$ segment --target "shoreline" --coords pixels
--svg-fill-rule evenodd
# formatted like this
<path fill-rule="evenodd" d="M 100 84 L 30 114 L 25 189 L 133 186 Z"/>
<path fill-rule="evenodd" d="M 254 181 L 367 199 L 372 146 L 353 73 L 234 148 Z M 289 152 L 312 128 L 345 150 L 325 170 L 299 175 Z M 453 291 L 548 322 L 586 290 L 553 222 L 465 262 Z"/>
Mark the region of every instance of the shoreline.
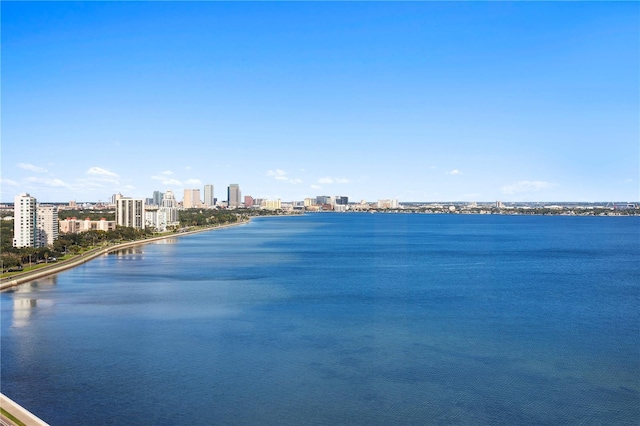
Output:
<path fill-rule="evenodd" d="M 62 272 L 90 261 L 100 256 L 125 248 L 146 244 L 171 238 L 228 228 L 247 224 L 251 222 L 251 217 L 247 220 L 229 224 L 183 232 L 175 233 L 122 243 L 102 248 L 95 248 L 87 252 L 70 259 L 65 260 L 59 263 L 32 271 L 25 272 L 24 275 L 18 275 L 11 277 L 3 278 L 0 287 L 0 292 L 8 290 L 19 285 Z"/>

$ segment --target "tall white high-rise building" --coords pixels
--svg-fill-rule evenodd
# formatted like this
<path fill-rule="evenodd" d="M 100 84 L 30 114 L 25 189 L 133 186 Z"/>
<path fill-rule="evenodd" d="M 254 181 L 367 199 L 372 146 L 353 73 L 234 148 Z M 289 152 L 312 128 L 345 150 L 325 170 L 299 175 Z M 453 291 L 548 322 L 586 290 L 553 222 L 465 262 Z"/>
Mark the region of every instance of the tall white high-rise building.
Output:
<path fill-rule="evenodd" d="M 145 225 L 145 217 L 144 200 L 140 199 L 135 199 L 124 197 L 117 200 L 116 207 L 116 224 L 119 226 L 132 227 L 136 229 L 144 229 Z"/>
<path fill-rule="evenodd" d="M 239 207 L 241 203 L 241 192 L 238 184 L 230 184 L 228 188 L 228 207 Z"/>
<path fill-rule="evenodd" d="M 37 210 L 37 247 L 45 247 L 53 245 L 54 241 L 57 240 L 59 231 L 58 213 L 58 209 L 56 206 L 42 205 L 38 205 Z"/>
<path fill-rule="evenodd" d="M 162 201 L 161 210 L 165 211 L 166 215 L 166 222 L 167 226 L 175 226 L 179 224 L 178 211 L 177 202 L 173 193 L 171 190 L 167 190 L 164 194 Z"/>
<path fill-rule="evenodd" d="M 214 192 L 214 185 L 210 184 L 208 184 L 204 186 L 204 205 L 207 207 L 212 207 L 215 205 Z"/>
<path fill-rule="evenodd" d="M 25 247 L 36 247 L 38 242 L 37 233 L 37 213 L 36 198 L 31 196 L 26 192 L 14 197 L 14 233 L 13 246 L 18 248 Z"/>
<path fill-rule="evenodd" d="M 145 209 L 145 227 L 148 228 L 154 227 L 156 232 L 165 232 L 167 229 L 167 220 L 166 222 L 167 215 L 167 211 L 161 208 L 152 207 L 151 209 Z"/>

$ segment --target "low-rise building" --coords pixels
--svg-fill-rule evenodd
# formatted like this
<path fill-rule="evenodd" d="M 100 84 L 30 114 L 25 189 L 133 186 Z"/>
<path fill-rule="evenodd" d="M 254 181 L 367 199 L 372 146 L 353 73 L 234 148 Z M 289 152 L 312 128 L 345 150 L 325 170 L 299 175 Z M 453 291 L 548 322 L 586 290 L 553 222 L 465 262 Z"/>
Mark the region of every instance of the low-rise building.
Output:
<path fill-rule="evenodd" d="M 63 234 L 85 232 L 90 230 L 109 231 L 116 229 L 116 221 L 109 221 L 102 217 L 99 221 L 93 221 L 88 218 L 81 220 L 74 217 L 59 221 L 59 232 Z"/>

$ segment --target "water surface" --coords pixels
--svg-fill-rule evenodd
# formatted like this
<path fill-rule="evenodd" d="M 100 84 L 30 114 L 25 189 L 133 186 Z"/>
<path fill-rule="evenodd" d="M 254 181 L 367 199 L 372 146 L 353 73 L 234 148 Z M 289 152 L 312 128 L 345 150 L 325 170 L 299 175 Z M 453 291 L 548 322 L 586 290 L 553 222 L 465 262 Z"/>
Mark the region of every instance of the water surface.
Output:
<path fill-rule="evenodd" d="M 479 216 L 396 214 L 313 214 L 302 217 L 260 218 L 245 226 L 180 237 L 104 256 L 77 268 L 2 294 L 2 391 L 51 424 L 332 424 L 639 424 L 640 413 L 640 218 Z"/>

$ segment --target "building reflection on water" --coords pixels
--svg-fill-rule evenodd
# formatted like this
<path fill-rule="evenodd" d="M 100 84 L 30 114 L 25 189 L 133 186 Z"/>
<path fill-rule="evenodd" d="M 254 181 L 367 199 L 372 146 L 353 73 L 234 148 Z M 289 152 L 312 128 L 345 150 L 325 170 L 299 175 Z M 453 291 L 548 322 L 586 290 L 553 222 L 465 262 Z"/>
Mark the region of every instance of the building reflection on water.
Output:
<path fill-rule="evenodd" d="M 34 292 L 38 290 L 57 285 L 58 275 L 51 275 L 23 284 L 19 285 L 13 288 L 13 293 L 29 293 Z"/>
<path fill-rule="evenodd" d="M 42 290 L 57 284 L 57 275 L 52 275 L 36 280 L 15 287 L 11 290 L 14 294 L 13 303 L 13 321 L 12 325 L 16 327 L 21 327 L 27 325 L 31 317 L 38 307 L 47 307 L 53 305 L 53 301 L 48 299 L 23 297 L 31 293 L 35 295 Z"/>

